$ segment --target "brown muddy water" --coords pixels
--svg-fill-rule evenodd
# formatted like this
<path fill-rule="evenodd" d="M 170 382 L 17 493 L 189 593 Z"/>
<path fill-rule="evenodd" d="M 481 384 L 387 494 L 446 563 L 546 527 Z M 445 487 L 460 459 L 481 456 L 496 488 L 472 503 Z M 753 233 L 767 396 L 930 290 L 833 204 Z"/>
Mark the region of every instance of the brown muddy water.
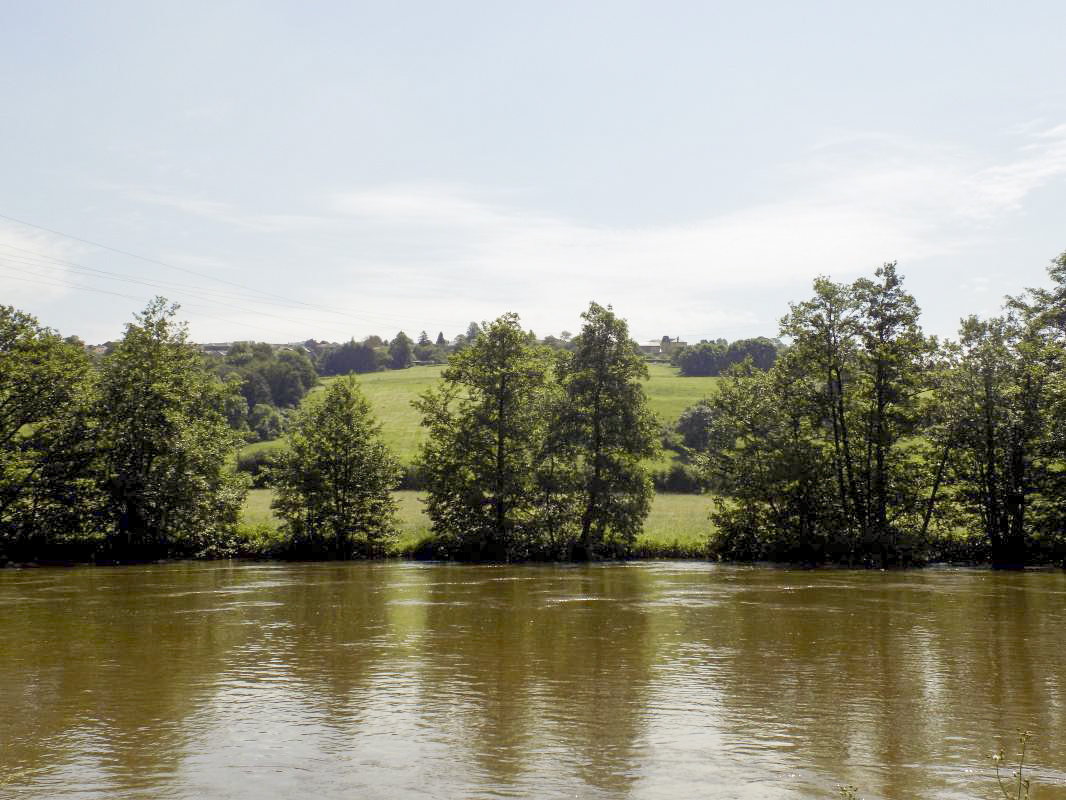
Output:
<path fill-rule="evenodd" d="M 798 571 L 671 562 L 623 565 L 482 567 L 407 563 L 260 565 L 221 563 L 0 571 L 0 798 L 834 798 L 838 784 L 855 784 L 864 798 L 993 798 L 998 796 L 988 755 L 999 746 L 1013 752 L 1017 728 L 1033 730 L 1030 772 L 1037 798 L 1066 799 L 1066 573 L 934 569 L 902 572 Z"/>

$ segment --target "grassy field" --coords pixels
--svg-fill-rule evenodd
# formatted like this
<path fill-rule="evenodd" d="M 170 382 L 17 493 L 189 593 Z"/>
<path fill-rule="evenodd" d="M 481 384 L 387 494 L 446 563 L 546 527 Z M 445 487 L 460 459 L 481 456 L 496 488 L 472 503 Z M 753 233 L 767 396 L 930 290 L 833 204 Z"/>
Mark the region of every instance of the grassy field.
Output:
<path fill-rule="evenodd" d="M 708 518 L 712 500 L 708 495 L 657 494 L 641 535 L 637 538 L 635 552 L 644 557 L 702 556 L 706 551 L 706 541 L 711 530 Z M 430 521 L 424 510 L 424 492 L 401 491 L 392 493 L 398 507 L 397 517 L 399 535 L 393 549 L 396 554 L 410 553 L 418 543 L 430 535 Z M 270 507 L 274 492 L 270 489 L 254 489 L 249 491 L 244 506 L 242 520 L 245 526 L 274 531 L 279 524 Z"/>
<path fill-rule="evenodd" d="M 662 364 L 649 364 L 649 379 L 644 385 L 649 407 L 664 424 L 674 424 L 683 410 L 717 391 L 718 377 L 682 377 L 676 368 Z"/>
<path fill-rule="evenodd" d="M 358 375 L 356 379 L 372 407 L 376 418 L 381 425 L 384 441 L 403 464 L 411 464 L 415 459 L 424 436 L 419 414 L 410 403 L 438 382 L 442 368 L 439 364 Z M 644 385 L 650 408 L 665 425 L 674 423 L 684 409 L 715 391 L 717 378 L 695 377 L 681 377 L 674 367 L 653 363 L 649 368 L 650 378 Z M 242 449 L 242 455 L 283 446 L 283 440 L 253 443 Z M 648 466 L 656 469 L 670 464 L 670 453 Z M 313 392 L 319 392 L 336 378 L 325 378 Z"/>

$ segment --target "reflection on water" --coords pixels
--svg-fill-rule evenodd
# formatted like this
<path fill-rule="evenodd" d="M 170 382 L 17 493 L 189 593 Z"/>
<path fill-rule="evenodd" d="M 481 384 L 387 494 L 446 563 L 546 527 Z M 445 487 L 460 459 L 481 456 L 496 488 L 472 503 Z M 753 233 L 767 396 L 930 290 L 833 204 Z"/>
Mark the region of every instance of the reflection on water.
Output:
<path fill-rule="evenodd" d="M 1017 728 L 1034 730 L 1033 771 L 1039 798 L 1066 799 L 1066 575 L 1058 571 L 1003 575 L 966 569 L 906 572 L 790 571 L 676 563 L 574 567 L 485 567 L 391 563 L 290 565 L 191 564 L 120 568 L 8 571 L 0 572 L 0 797 L 250 798 L 353 797 L 831 798 L 838 783 L 858 784 L 866 798 L 991 798 L 994 789 L 987 754 L 1002 745 L 1010 752 Z"/>

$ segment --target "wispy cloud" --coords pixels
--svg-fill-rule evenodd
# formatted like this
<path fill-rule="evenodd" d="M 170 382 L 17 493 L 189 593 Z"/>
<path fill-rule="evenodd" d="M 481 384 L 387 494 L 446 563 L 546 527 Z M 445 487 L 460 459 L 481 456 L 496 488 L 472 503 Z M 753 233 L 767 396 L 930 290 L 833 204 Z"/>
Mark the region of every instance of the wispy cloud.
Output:
<path fill-rule="evenodd" d="M 70 269 L 63 263 L 77 257 L 80 248 L 51 234 L 31 230 L 23 226 L 0 221 L 0 303 L 22 307 L 35 305 L 43 300 L 53 300 L 69 294 L 72 290 L 70 284 L 74 277 Z"/>
<path fill-rule="evenodd" d="M 1023 212 L 1028 195 L 1066 175 L 1066 125 L 1015 133 L 1014 155 L 997 160 L 947 144 L 926 144 L 883 134 L 846 132 L 826 139 L 808 158 L 783 171 L 777 199 L 684 223 L 641 226 L 602 225 L 526 207 L 513 195 L 504 197 L 477 187 L 418 183 L 394 184 L 326 193 L 317 206 L 296 212 L 265 213 L 215 201 L 153 192 L 135 192 L 130 196 L 271 241 L 287 241 L 272 257 L 279 268 L 286 259 L 314 265 L 315 278 L 301 274 L 300 299 L 351 310 L 352 324 L 380 331 L 388 319 L 444 327 L 517 309 L 539 331 L 573 326 L 582 305 L 590 299 L 612 303 L 627 317 L 638 335 L 652 335 L 668 322 L 677 333 L 772 333 L 775 319 L 759 313 L 757 301 L 739 306 L 734 297 L 757 298 L 760 292 L 797 290 L 821 273 L 845 280 L 889 260 L 899 260 L 910 275 L 939 258 L 975 249 L 1012 215 Z"/>
<path fill-rule="evenodd" d="M 1028 193 L 1066 174 L 1066 125 L 1028 136 L 1005 163 L 986 163 L 973 153 L 961 153 L 943 145 L 925 146 L 887 137 L 843 137 L 795 168 L 780 199 L 685 224 L 622 228 L 588 224 L 479 198 L 476 192 L 458 187 L 406 185 L 335 194 L 327 204 L 328 212 L 346 218 L 363 250 L 350 261 L 350 278 L 371 282 L 375 292 L 410 300 L 494 301 L 498 308 L 556 306 L 561 298 L 609 297 L 625 308 L 669 309 L 669 317 L 687 330 L 707 330 L 721 324 L 767 323 L 749 310 L 716 307 L 712 299 L 740 289 L 755 290 L 804 284 L 820 273 L 844 279 L 889 260 L 901 260 L 911 269 L 930 259 L 975 248 L 1003 216 L 1019 212 Z M 378 279 L 365 268 L 371 263 L 387 266 Z"/>

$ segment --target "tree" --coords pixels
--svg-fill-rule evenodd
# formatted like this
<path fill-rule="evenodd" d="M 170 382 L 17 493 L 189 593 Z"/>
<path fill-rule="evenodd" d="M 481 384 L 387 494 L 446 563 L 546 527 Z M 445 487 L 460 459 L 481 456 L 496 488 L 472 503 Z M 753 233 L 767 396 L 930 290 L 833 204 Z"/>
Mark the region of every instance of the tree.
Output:
<path fill-rule="evenodd" d="M 811 299 L 793 305 L 781 324 L 781 334 L 793 340 L 790 348 L 761 379 L 752 360 L 734 369 L 725 394 L 711 399 L 710 480 L 730 494 L 733 504 L 721 504 L 715 516 L 720 532 L 715 546 L 720 553 L 744 553 L 747 557 L 899 564 L 919 559 L 938 483 L 928 444 L 920 435 L 927 410 L 923 397 L 931 387 L 929 361 L 936 343 L 923 336 L 918 325 L 919 310 L 892 264 L 885 264 L 874 277 L 843 286 L 819 277 Z"/>
<path fill-rule="evenodd" d="M 257 405 L 263 404 L 281 407 L 296 407 L 318 378 L 314 366 L 304 349 L 288 349 L 276 351 L 274 347 L 266 343 L 236 342 L 231 346 L 224 359 L 210 361 L 211 368 L 225 380 L 229 380 L 234 376 L 239 376 L 241 383 L 240 390 L 246 401 L 245 415 Z"/>
<path fill-rule="evenodd" d="M 943 449 L 947 484 L 954 494 L 964 524 L 977 526 L 990 544 L 993 567 L 1020 567 L 1029 561 L 1033 546 L 1060 547 L 1066 516 L 1066 476 L 1061 466 L 1066 459 L 1064 369 L 1066 365 L 1066 253 L 1054 260 L 1049 270 L 1054 286 L 1050 289 L 1031 289 L 1023 296 L 1008 299 L 1006 314 L 986 320 L 971 317 L 963 321 L 958 345 L 952 349 L 952 363 L 938 394 L 938 416 L 944 421 L 933 431 L 937 443 Z"/>
<path fill-rule="evenodd" d="M 401 469 L 380 438 L 380 429 L 373 419 L 370 407 L 354 378 L 333 382 L 323 396 L 314 397 L 298 415 L 289 435 L 289 448 L 280 454 L 273 475 L 277 491 L 273 506 L 285 522 L 295 553 L 343 559 L 384 555 L 385 544 L 395 535 L 395 504 L 389 491 L 397 484 Z"/>
<path fill-rule="evenodd" d="M 928 365 L 937 343 L 924 336 L 918 323 L 920 311 L 913 297 L 902 289 L 902 276 L 898 275 L 895 263 L 887 263 L 874 273 L 879 280 L 859 279 L 852 285 L 859 316 L 861 350 L 859 390 L 862 394 L 864 459 L 860 469 L 867 498 L 867 518 L 861 522 L 872 545 L 882 551 L 882 562 L 895 560 L 901 546 L 902 521 L 912 526 L 914 515 L 920 506 L 925 487 L 914 481 L 914 452 L 902 444 L 919 431 L 924 412 L 923 393 L 930 388 Z"/>
<path fill-rule="evenodd" d="M 727 344 L 723 338 L 713 342 L 703 341 L 696 345 L 675 349 L 671 356 L 671 363 L 679 367 L 683 376 L 713 376 L 724 374 L 729 367 L 742 363 L 746 358 L 751 358 L 755 367 L 761 369 L 769 369 L 776 360 L 778 349 L 774 342 L 764 337 L 759 337 L 752 339 L 742 339 Z"/>
<path fill-rule="evenodd" d="M 838 503 L 860 553 L 888 564 L 908 559 L 917 542 L 903 534 L 916 532 L 915 520 L 922 514 L 927 476 L 915 466 L 916 451 L 906 443 L 918 430 L 922 412 L 921 394 L 929 387 L 927 362 L 936 344 L 924 336 L 918 324 L 919 310 L 912 296 L 904 291 L 894 263 L 887 263 L 875 272 L 876 280 L 861 278 L 849 286 L 834 284 L 823 278 L 815 281 L 815 298 L 794 306 L 782 322 L 782 333 L 793 338 L 794 358 L 806 366 L 807 374 L 820 385 L 812 411 L 823 419 L 838 491 Z"/>
<path fill-rule="evenodd" d="M 351 340 L 339 347 L 334 347 L 326 352 L 322 361 L 321 373 L 326 376 L 345 375 L 352 373 L 364 373 L 376 371 L 383 367 L 377 351 L 374 346 L 366 342 L 360 343 Z"/>
<path fill-rule="evenodd" d="M 61 540 L 85 534 L 92 528 L 99 503 L 89 476 L 95 454 L 92 409 L 93 377 L 85 350 L 75 341 L 64 341 L 54 331 L 41 327 L 33 317 L 10 307 L 0 306 L 0 555 L 27 560 L 54 555 L 53 548 Z"/>
<path fill-rule="evenodd" d="M 442 348 L 447 346 L 447 342 L 444 336 L 442 331 L 439 331 L 435 342 L 436 346 Z"/>
<path fill-rule="evenodd" d="M 420 345 L 426 346 L 431 344 L 431 341 L 426 331 L 422 330 L 419 335 L 417 342 Z"/>
<path fill-rule="evenodd" d="M 235 529 L 245 487 L 226 462 L 238 441 L 228 428 L 223 412 L 225 401 L 224 385 L 205 370 L 195 348 L 188 344 L 185 326 L 174 321 L 177 307 L 158 297 L 126 329 L 125 335 L 103 362 L 97 410 L 101 459 L 98 481 L 109 504 L 111 519 L 107 543 L 111 555 L 120 558 L 156 558 L 175 554 L 224 553 Z"/>
<path fill-rule="evenodd" d="M 725 354 L 725 362 L 727 367 L 736 364 L 740 364 L 747 358 L 751 358 L 754 366 L 759 369 L 765 370 L 770 368 L 777 358 L 778 348 L 774 342 L 764 337 L 755 337 L 757 338 L 737 340 L 729 344 Z"/>
<path fill-rule="evenodd" d="M 284 431 L 284 419 L 276 407 L 265 404 L 258 404 L 248 413 L 247 425 L 260 441 L 266 441 L 278 438 Z"/>
<path fill-rule="evenodd" d="M 720 344 L 708 342 L 702 342 L 696 345 L 686 347 L 674 351 L 672 359 L 679 368 L 682 375 L 687 376 L 711 376 L 718 375 L 726 367 L 726 347 Z"/>
<path fill-rule="evenodd" d="M 536 476 L 548 427 L 546 403 L 551 356 L 548 350 L 530 341 L 514 313 L 504 315 L 488 325 L 443 370 L 441 384 L 414 402 L 429 433 L 420 457 L 429 493 L 427 509 L 441 545 L 457 556 L 479 560 L 509 561 L 537 554 L 542 521 L 537 506 Z"/>
<path fill-rule="evenodd" d="M 718 391 L 706 401 L 708 409 L 707 445 L 702 453 L 708 481 L 721 489 L 711 516 L 715 527 L 710 544 L 711 555 L 733 560 L 774 560 L 792 562 L 851 561 L 853 540 L 836 503 L 832 456 L 819 429 L 825 421 L 815 410 L 819 399 L 816 385 L 806 378 L 807 365 L 792 353 L 765 373 L 747 363 L 733 368 L 720 382 Z"/>
<path fill-rule="evenodd" d="M 412 342 L 401 330 L 388 346 L 390 365 L 391 369 L 403 369 L 411 366 L 412 358 Z"/>
<path fill-rule="evenodd" d="M 712 406 L 708 400 L 704 399 L 685 409 L 681 414 L 675 426 L 676 431 L 681 435 L 684 446 L 692 450 L 700 452 L 707 450 L 710 445 L 710 432 L 713 422 L 714 414 Z"/>
<path fill-rule="evenodd" d="M 648 410 L 641 380 L 648 377 L 647 366 L 629 337 L 627 324 L 610 310 L 593 302 L 582 316 L 585 322 L 571 357 L 559 361 L 558 375 L 563 394 L 561 410 L 557 422 L 560 442 L 574 466 L 582 527 L 575 555 L 584 559 L 596 557 L 607 551 L 621 554 L 631 545 L 651 507 L 652 483 L 640 460 L 657 453 L 656 436 L 658 425 Z"/>

